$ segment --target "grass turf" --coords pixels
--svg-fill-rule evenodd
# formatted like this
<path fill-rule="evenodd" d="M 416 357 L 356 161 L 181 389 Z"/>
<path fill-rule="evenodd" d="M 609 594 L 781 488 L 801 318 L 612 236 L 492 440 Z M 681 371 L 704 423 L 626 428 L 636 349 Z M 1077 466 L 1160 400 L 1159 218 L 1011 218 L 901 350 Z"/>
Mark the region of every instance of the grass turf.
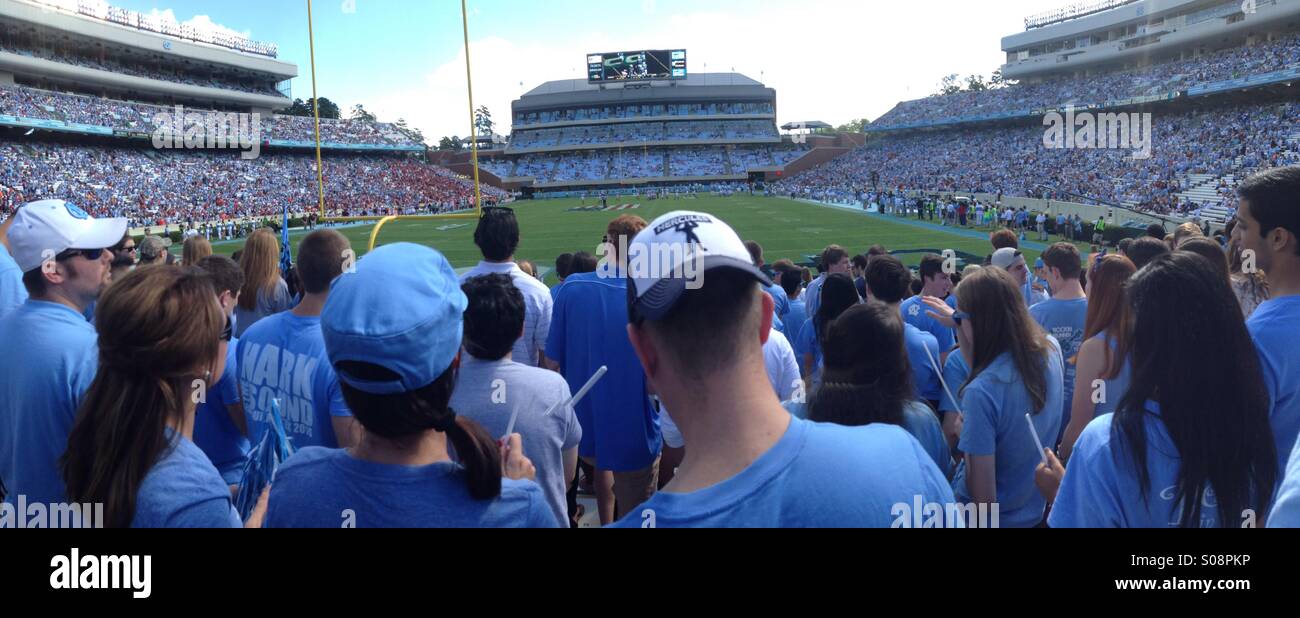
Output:
<path fill-rule="evenodd" d="M 649 221 L 674 210 L 691 210 L 715 215 L 730 224 L 744 240 L 755 240 L 763 246 L 767 263 L 787 258 L 799 263 L 831 244 L 840 244 L 852 254 L 863 253 L 877 243 L 893 251 L 948 249 L 983 256 L 990 252 L 987 230 L 954 230 L 915 222 L 799 202 L 783 198 L 740 195 L 729 197 L 704 196 L 697 199 L 648 200 L 643 198 L 610 198 L 611 206 L 628 203 L 641 205 L 637 209 L 615 212 L 582 212 L 570 210 L 583 205 L 577 199 L 526 201 L 514 205 L 521 226 L 521 244 L 515 258 L 532 261 L 547 272 L 553 268 L 555 258 L 565 252 L 587 251 L 594 254 L 609 221 L 622 214 L 633 214 Z M 395 221 L 385 226 L 379 238 L 379 245 L 405 242 L 424 244 L 440 250 L 457 269 L 475 265 L 481 257 L 473 242 L 473 220 L 452 220 L 438 221 Z M 360 257 L 365 254 L 373 225 L 340 228 Z M 227 256 L 243 246 L 243 240 L 214 243 L 214 251 Z M 1022 243 L 1031 265 L 1040 252 L 1033 243 Z M 901 256 L 904 262 L 916 267 L 921 253 Z M 295 245 L 305 232 L 292 232 L 291 240 Z M 1080 244 L 1081 252 L 1086 256 L 1088 247 Z"/>

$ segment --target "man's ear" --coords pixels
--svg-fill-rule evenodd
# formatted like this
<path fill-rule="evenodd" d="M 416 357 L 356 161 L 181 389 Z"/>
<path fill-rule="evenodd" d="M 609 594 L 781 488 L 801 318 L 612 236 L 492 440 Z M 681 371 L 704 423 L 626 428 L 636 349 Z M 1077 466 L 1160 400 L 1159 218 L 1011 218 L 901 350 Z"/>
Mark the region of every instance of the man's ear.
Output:
<path fill-rule="evenodd" d="M 627 327 L 628 337 L 647 377 L 652 380 L 657 375 L 659 367 L 659 353 L 652 338 L 644 328 L 629 323 Z"/>
<path fill-rule="evenodd" d="M 765 345 L 770 337 L 775 313 L 775 302 L 771 295 L 765 292 L 759 294 L 761 302 L 760 337 L 760 345 Z"/>

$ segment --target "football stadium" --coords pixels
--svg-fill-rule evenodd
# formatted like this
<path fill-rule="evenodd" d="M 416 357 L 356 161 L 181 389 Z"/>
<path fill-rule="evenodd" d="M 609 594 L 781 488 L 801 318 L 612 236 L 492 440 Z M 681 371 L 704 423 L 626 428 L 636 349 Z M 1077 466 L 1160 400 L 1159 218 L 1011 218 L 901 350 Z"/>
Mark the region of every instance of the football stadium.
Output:
<path fill-rule="evenodd" d="M 972 26 L 959 45 L 1000 62 L 991 77 L 943 77 L 938 92 L 910 93 L 860 121 L 844 117 L 843 85 L 732 62 L 718 42 L 585 37 L 607 47 L 562 56 L 508 42 L 527 10 L 511 18 L 491 0 L 438 9 L 428 37 L 449 62 L 426 77 L 428 98 L 387 95 L 391 68 L 339 32 L 368 7 L 292 3 L 292 19 L 226 12 L 249 23 L 180 22 L 171 10 L 101 0 L 0 0 L 0 527 L 137 527 L 138 528 L 1263 528 L 1300 526 L 1300 0 L 1096 0 L 1043 7 L 1010 32 Z M 809 57 L 841 34 L 769 43 Z M 371 98 L 321 96 L 361 81 Z M 425 62 L 397 58 L 414 89 Z M 220 3 L 180 2 L 186 19 Z M 742 22 L 744 11 L 729 0 L 717 12 Z"/>

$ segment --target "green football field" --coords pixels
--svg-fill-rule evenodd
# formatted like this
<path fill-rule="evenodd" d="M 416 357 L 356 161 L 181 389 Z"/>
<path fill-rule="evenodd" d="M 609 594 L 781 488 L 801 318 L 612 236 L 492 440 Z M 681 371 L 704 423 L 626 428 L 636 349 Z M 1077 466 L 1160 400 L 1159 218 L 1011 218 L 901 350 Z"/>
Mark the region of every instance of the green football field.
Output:
<path fill-rule="evenodd" d="M 639 208 L 615 212 L 586 212 L 572 210 L 583 206 L 578 199 L 526 201 L 513 204 L 521 225 L 521 244 L 515 258 L 532 261 L 549 273 L 558 254 L 585 250 L 594 254 L 609 221 L 622 214 L 633 214 L 649 221 L 674 210 L 691 210 L 715 215 L 730 224 L 746 240 L 755 240 L 763 246 L 767 263 L 786 258 L 800 264 L 832 243 L 844 246 L 852 254 L 865 253 L 872 245 L 881 244 L 891 251 L 948 250 L 982 256 L 990 252 L 987 230 L 955 230 L 930 224 L 799 202 L 783 198 L 740 196 L 728 197 L 701 197 L 697 199 L 653 200 L 630 198 L 610 198 L 611 207 L 626 203 L 639 204 Z M 378 240 L 380 245 L 401 242 L 425 244 L 441 251 L 458 269 L 475 265 L 481 257 L 473 242 L 473 221 L 455 219 L 442 221 L 395 221 L 385 226 Z M 358 257 L 365 254 L 373 225 L 339 228 L 350 239 Z M 1031 263 L 1045 247 L 1037 243 L 1034 234 L 1022 246 Z M 214 243 L 215 252 L 228 255 L 242 246 L 242 241 Z M 901 255 L 905 263 L 916 266 L 921 253 Z M 296 243 L 303 233 L 291 233 L 291 240 Z"/>

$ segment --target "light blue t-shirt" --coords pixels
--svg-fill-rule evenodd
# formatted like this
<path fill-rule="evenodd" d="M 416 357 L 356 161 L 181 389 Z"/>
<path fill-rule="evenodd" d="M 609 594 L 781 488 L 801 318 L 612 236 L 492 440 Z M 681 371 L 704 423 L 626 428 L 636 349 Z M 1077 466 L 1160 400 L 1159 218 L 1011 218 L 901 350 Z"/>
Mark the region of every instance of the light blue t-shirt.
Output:
<path fill-rule="evenodd" d="M 202 451 L 191 441 L 168 430 L 173 445 L 147 473 L 138 491 L 136 499 L 136 511 L 131 524 L 131 528 L 240 528 L 244 525 L 233 505 L 229 487 Z"/>
<path fill-rule="evenodd" d="M 1149 494 L 1144 496 L 1140 489 L 1133 459 L 1126 439 L 1122 445 L 1116 443 L 1114 415 L 1109 414 L 1096 419 L 1086 428 L 1076 443 L 1049 519 L 1049 525 L 1054 528 L 1178 528 L 1182 510 L 1175 498 L 1181 459 L 1155 404 L 1149 403 L 1143 419 L 1146 436 L 1146 466 L 1150 481 Z M 1200 515 L 1202 528 L 1219 527 L 1219 514 L 1212 490 L 1206 490 Z"/>
<path fill-rule="evenodd" d="M 1077 365 L 1069 360 L 1076 357 L 1084 341 L 1088 303 L 1086 298 L 1070 300 L 1049 299 L 1030 308 L 1030 314 L 1043 329 L 1060 343 L 1065 364 L 1064 381 L 1064 398 L 1062 428 L 1068 426 L 1070 419 Z"/>
<path fill-rule="evenodd" d="M 687 494 L 658 493 L 613 526 L 617 527 L 698 528 L 888 528 L 898 523 L 898 506 L 910 509 L 915 502 L 942 505 L 946 527 L 958 526 L 947 506 L 954 503 L 953 495 L 942 473 L 917 441 L 901 427 L 883 424 L 852 428 L 813 423 L 792 417 L 787 431 L 774 446 L 736 476 L 711 487 Z"/>
<path fill-rule="evenodd" d="M 810 321 L 815 315 L 820 306 L 822 288 L 829 275 L 823 273 L 811 281 L 807 287 L 803 297 L 805 300 L 808 317 Z"/>
<path fill-rule="evenodd" d="M 193 441 L 208 457 L 226 482 L 231 485 L 239 484 L 250 447 L 250 442 L 235 425 L 230 416 L 228 407 L 240 403 L 239 379 L 237 353 L 239 339 L 232 339 L 227 346 L 227 355 L 224 373 L 221 378 L 206 394 L 206 401 L 197 405 Z"/>
<path fill-rule="evenodd" d="M 13 260 L 4 244 L 0 242 L 0 318 L 19 307 L 27 300 L 28 294 L 22 282 L 22 273 L 17 263 Z"/>
<path fill-rule="evenodd" d="M 773 298 L 775 306 L 776 316 L 784 321 L 790 309 L 790 301 L 783 288 L 779 285 L 773 285 L 764 289 Z"/>
<path fill-rule="evenodd" d="M 931 335 L 936 339 L 939 349 L 943 352 L 947 352 L 953 348 L 956 343 L 956 337 L 954 329 L 944 326 L 928 314 L 930 309 L 923 301 L 923 297 L 918 295 L 902 301 L 900 308 L 905 322 Z M 956 308 L 956 299 L 951 294 L 945 302 L 951 307 Z"/>
<path fill-rule="evenodd" d="M 951 476 L 953 467 L 952 455 L 938 418 L 928 405 L 918 401 L 911 401 L 903 408 L 904 415 L 902 427 L 918 441 L 946 477 Z M 782 406 L 796 418 L 808 421 L 809 404 L 787 400 Z"/>
<path fill-rule="evenodd" d="M 1293 450 L 1300 435 L 1300 347 L 1300 296 L 1286 296 L 1261 303 L 1247 323 L 1259 353 L 1263 378 L 1267 386 L 1272 403 L 1270 416 L 1280 460 L 1279 471 L 1286 467 L 1288 456 Z"/>
<path fill-rule="evenodd" d="M 909 324 L 904 323 L 904 341 L 912 372 L 914 389 L 918 398 L 929 401 L 939 401 L 942 396 L 942 389 L 936 365 L 941 362 L 940 347 L 933 336 Z"/>
<path fill-rule="evenodd" d="M 823 358 L 814 320 L 810 319 L 805 321 L 794 343 L 794 347 L 796 352 L 801 373 L 806 373 L 804 356 L 810 354 L 814 357 L 811 377 L 805 374 L 804 378 L 810 378 L 814 389 L 820 385 L 823 368 Z"/>
<path fill-rule="evenodd" d="M 956 349 L 950 353 L 945 363 L 943 370 L 944 381 L 947 385 L 953 397 L 957 397 L 958 401 L 954 402 L 948 391 L 944 391 L 940 401 L 939 411 L 943 413 L 958 412 L 958 404 L 962 395 L 962 388 L 969 377 L 970 369 L 960 349 Z"/>
<path fill-rule="evenodd" d="M 1043 408 L 1036 411 L 1010 352 L 1001 355 L 973 380 L 961 396 L 964 424 L 958 450 L 969 456 L 995 456 L 996 498 L 1000 506 L 1001 526 L 1012 528 L 1034 527 L 1041 522 L 1046 504 L 1035 483 L 1035 472 L 1043 457 L 1028 430 L 1026 415 L 1032 413 L 1035 429 L 1044 447 L 1052 447 L 1060 432 L 1063 389 L 1063 368 L 1059 344 L 1052 340 L 1049 352 L 1044 359 L 1047 395 Z M 954 481 L 954 492 L 962 500 L 971 500 L 971 494 L 966 483 L 966 467 L 963 463 L 958 469 Z"/>
<path fill-rule="evenodd" d="M 808 316 L 805 302 L 802 300 L 789 301 L 789 309 L 783 319 L 786 329 L 784 333 L 793 345 L 795 339 L 799 336 L 804 325 L 808 320 Z"/>
<path fill-rule="evenodd" d="M 271 490 L 265 524 L 267 528 L 514 528 L 554 528 L 559 526 L 540 486 L 533 482 L 502 479 L 501 495 L 492 500 L 476 500 L 469 494 L 463 467 L 452 462 L 423 466 L 403 466 L 379 464 L 352 458 L 347 451 L 311 447 L 299 451 L 280 467 Z"/>
<path fill-rule="evenodd" d="M 235 311 L 235 330 L 234 335 L 242 338 L 253 325 L 266 317 L 287 311 L 293 307 L 293 300 L 290 296 L 286 282 L 282 279 L 278 279 L 270 294 L 264 290 L 258 290 L 257 301 L 253 310 L 246 310 L 238 306 Z"/>
<path fill-rule="evenodd" d="M 1268 528 L 1300 528 L 1300 445 L 1292 455 L 1286 471 L 1284 480 L 1278 492 L 1274 506 L 1267 522 Z"/>
<path fill-rule="evenodd" d="M 545 355 L 560 365 L 572 392 L 579 391 L 601 366 L 608 366 L 608 373 L 576 407 L 577 418 L 583 429 L 579 452 L 582 457 L 595 457 L 599 469 L 617 472 L 634 472 L 650 467 L 659 455 L 662 445 L 658 414 L 650 401 L 644 371 L 627 335 L 627 278 L 588 273 L 570 276 L 557 294 Z"/>
<path fill-rule="evenodd" d="M 97 334 L 80 313 L 64 305 L 31 299 L 0 321 L 0 403 L 0 477 L 8 491 L 7 502 L 14 503 L 17 495 L 25 495 L 28 503 L 64 503 L 66 495 L 59 462 L 66 450 L 69 434 L 84 395 L 93 382 L 98 366 Z"/>
<path fill-rule="evenodd" d="M 466 353 L 462 357 L 457 383 L 450 401 L 451 408 L 458 414 L 478 422 L 495 438 L 504 437 L 512 415 L 518 410 L 513 431 L 521 435 L 525 455 L 536 467 L 536 482 L 541 486 L 557 521 L 568 521 L 563 452 L 578 447 L 583 433 L 573 408 L 564 404 L 572 396 L 568 384 L 558 373 L 506 360 L 485 362 Z"/>
<path fill-rule="evenodd" d="M 1132 367 L 1130 359 L 1125 359 L 1120 371 L 1116 378 L 1104 380 L 1105 386 L 1105 397 L 1102 402 L 1094 404 L 1094 418 L 1109 414 L 1116 413 L 1119 404 L 1127 393 L 1131 382 Z M 1093 338 L 1109 345 L 1112 356 L 1117 353 L 1117 342 L 1106 338 L 1107 332 L 1102 332 Z M 1107 371 L 1107 367 L 1103 366 L 1103 374 Z"/>
<path fill-rule="evenodd" d="M 250 328 L 240 340 L 238 356 L 239 378 L 250 439 L 258 442 L 271 426 L 272 400 L 279 399 L 285 432 L 297 450 L 313 445 L 336 449 L 338 445 L 331 418 L 352 416 L 343 399 L 338 379 L 328 358 L 318 317 L 302 317 L 286 312 L 262 319 Z"/>

